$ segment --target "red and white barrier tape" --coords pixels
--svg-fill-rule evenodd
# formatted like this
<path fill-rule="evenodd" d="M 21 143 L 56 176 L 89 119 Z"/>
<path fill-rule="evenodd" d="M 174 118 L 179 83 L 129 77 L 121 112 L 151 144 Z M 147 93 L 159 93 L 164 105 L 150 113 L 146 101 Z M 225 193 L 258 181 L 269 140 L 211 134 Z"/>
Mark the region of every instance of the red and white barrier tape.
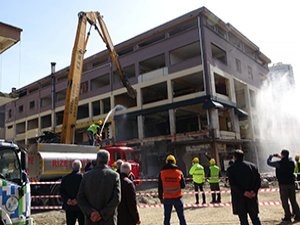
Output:
<path fill-rule="evenodd" d="M 46 210 L 44 209 L 53 210 L 58 210 L 62 209 L 62 206 L 31 206 L 31 210 Z"/>
<path fill-rule="evenodd" d="M 188 191 L 183 192 L 183 195 L 187 195 L 200 194 L 204 193 L 205 194 L 219 193 L 224 194 L 228 194 L 232 192 L 229 190 L 223 190 L 221 191 L 206 191 L 202 192 Z M 32 199 L 47 198 L 60 198 L 60 195 L 39 195 L 35 196 L 32 196 Z M 137 192 L 136 195 L 139 196 L 158 196 L 158 192 Z M 269 192 L 279 192 L 279 188 L 266 188 L 265 189 L 261 189 L 258 191 L 264 193 Z"/>
<path fill-rule="evenodd" d="M 37 199 L 44 198 L 42 199 L 49 198 L 61 198 L 61 196 L 59 195 L 39 195 L 35 196 L 31 196 L 32 199 Z"/>
<path fill-rule="evenodd" d="M 232 192 L 229 190 L 223 190 L 221 191 L 198 191 L 200 192 L 192 191 L 187 191 L 183 192 L 182 191 L 183 195 L 198 194 L 211 194 L 215 193 L 228 194 Z M 137 192 L 136 195 L 139 196 L 158 196 L 158 192 Z M 264 189 L 260 189 L 259 192 L 279 192 L 279 188 L 266 188 Z"/>
<path fill-rule="evenodd" d="M 195 208 L 214 207 L 230 207 L 231 205 L 231 203 L 216 203 L 198 204 L 193 204 L 189 203 L 191 204 L 184 204 L 184 208 Z M 59 210 L 63 208 L 60 206 L 32 206 L 31 209 L 34 210 L 44 210 L 48 209 L 49 210 Z M 163 204 L 137 204 L 138 208 L 163 208 Z M 259 202 L 259 206 L 277 206 L 281 205 L 281 202 L 277 201 L 269 201 L 267 202 Z"/>
<path fill-rule="evenodd" d="M 35 185 L 40 184 L 44 184 L 42 185 L 47 184 L 58 184 L 62 183 L 59 181 L 55 181 L 51 182 L 53 181 L 49 182 L 51 181 L 47 182 L 49 181 L 45 182 L 35 181 L 31 181 L 30 184 Z"/>

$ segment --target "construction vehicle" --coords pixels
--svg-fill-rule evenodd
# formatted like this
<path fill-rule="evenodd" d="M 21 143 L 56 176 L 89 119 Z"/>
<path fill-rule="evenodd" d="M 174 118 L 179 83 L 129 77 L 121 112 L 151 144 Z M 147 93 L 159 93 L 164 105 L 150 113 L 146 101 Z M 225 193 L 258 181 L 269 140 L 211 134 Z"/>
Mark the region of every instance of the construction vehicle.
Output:
<path fill-rule="evenodd" d="M 30 185 L 26 172 L 27 166 L 26 160 L 27 158 L 25 150 L 21 148 L 17 145 L 13 143 L 0 140 L 0 225 L 9 225 L 16 224 L 23 225 L 27 224 L 29 225 L 34 223 L 30 217 L 31 198 Z"/>
<path fill-rule="evenodd" d="M 72 57 L 68 77 L 68 81 L 66 93 L 66 97 L 64 113 L 62 130 L 61 137 L 61 143 L 65 144 L 69 144 L 74 143 L 74 136 L 77 117 L 78 106 L 80 87 L 84 55 L 89 38 L 90 31 L 86 34 L 86 28 L 87 22 L 96 29 L 106 46 L 110 56 L 112 63 L 117 71 L 118 75 L 124 86 L 127 90 L 128 95 L 133 98 L 137 97 L 136 96 L 136 91 L 133 89 L 125 75 L 120 64 L 119 59 L 105 24 L 99 12 L 80 12 L 78 15 L 79 19 L 75 41 L 72 53 Z M 99 24 L 99 27 L 96 25 Z"/>
<path fill-rule="evenodd" d="M 64 175 L 71 172 L 71 168 L 72 162 L 76 159 L 81 160 L 84 168 L 88 162 L 96 159 L 96 154 L 100 147 L 94 146 L 73 144 L 74 140 L 77 116 L 79 96 L 83 62 L 90 31 L 86 34 L 86 25 L 88 23 L 95 28 L 106 45 L 113 65 L 114 65 L 125 88 L 126 87 L 128 95 L 134 99 L 136 96 L 136 92 L 131 86 L 122 70 L 118 57 L 113 45 L 105 24 L 99 12 L 80 12 L 75 41 L 73 49 L 67 84 L 65 105 L 62 129 L 60 139 L 60 143 L 38 143 L 31 145 L 28 151 L 28 169 L 30 181 L 57 181 Z M 108 150 L 111 154 L 110 165 L 118 159 L 122 159 L 131 163 L 135 177 L 139 179 L 139 164 L 132 160 L 133 149 L 125 146 L 101 147 Z M 59 184 L 54 182 L 49 185 L 45 185 L 37 183 L 31 185 L 32 195 L 55 195 L 59 194 Z M 37 202 L 43 205 L 48 204 L 48 198 Z M 55 205 L 60 203 L 59 199 L 55 198 L 51 202 Z M 36 199 L 34 199 L 36 204 Z"/>

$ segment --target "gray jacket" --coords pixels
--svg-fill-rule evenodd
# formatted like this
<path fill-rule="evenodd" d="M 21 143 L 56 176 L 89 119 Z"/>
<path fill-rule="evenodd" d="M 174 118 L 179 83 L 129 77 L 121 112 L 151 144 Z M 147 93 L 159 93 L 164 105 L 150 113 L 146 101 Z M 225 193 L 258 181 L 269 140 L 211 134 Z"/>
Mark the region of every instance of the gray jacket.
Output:
<path fill-rule="evenodd" d="M 78 192 L 77 197 L 78 204 L 85 216 L 85 225 L 117 225 L 117 208 L 121 200 L 120 183 L 120 179 L 119 174 L 115 172 L 110 168 L 106 165 L 97 165 L 94 169 L 85 174 L 82 179 L 80 187 Z M 98 211 L 102 218 L 98 223 L 94 223 L 89 219 L 91 214 L 94 210 Z"/>

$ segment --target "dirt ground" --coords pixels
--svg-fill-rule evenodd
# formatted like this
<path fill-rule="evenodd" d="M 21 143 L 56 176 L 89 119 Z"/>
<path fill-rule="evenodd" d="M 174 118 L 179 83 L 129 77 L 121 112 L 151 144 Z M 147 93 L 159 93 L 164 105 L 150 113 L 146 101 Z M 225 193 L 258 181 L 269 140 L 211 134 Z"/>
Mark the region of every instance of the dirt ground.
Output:
<path fill-rule="evenodd" d="M 232 211 L 231 206 L 224 206 L 222 207 L 212 207 L 190 208 L 185 208 L 185 216 L 188 225 L 223 225 L 227 224 L 234 225 L 238 225 L 239 221 L 237 216 L 232 215 Z M 260 217 L 263 225 L 277 225 L 282 224 L 281 219 L 283 216 L 283 210 L 281 205 L 260 206 Z M 51 211 L 34 213 L 33 216 L 36 225 L 54 225 L 52 224 L 61 225 L 66 224 L 64 211 L 61 210 L 57 211 Z M 142 225 L 154 225 L 163 224 L 163 208 L 139 208 Z M 259 202 L 279 201 L 279 192 L 259 192 Z M 147 196 L 139 196 L 138 199 L 139 204 L 159 204 L 157 197 Z M 195 202 L 195 196 L 188 194 L 183 197 L 185 204 Z M 171 225 L 179 224 L 176 213 L 173 209 L 171 221 Z M 230 193 L 226 193 L 222 195 L 222 203 L 230 203 Z M 156 189 L 152 189 L 137 190 L 143 192 L 156 191 Z M 207 202 L 211 202 L 211 196 L 206 194 Z M 192 191 L 191 184 L 185 191 Z M 300 203 L 300 193 L 297 193 L 298 202 Z M 206 187 L 206 191 L 208 191 L 209 187 Z M 221 190 L 225 190 L 224 186 Z M 300 224 L 300 222 L 292 224 Z"/>

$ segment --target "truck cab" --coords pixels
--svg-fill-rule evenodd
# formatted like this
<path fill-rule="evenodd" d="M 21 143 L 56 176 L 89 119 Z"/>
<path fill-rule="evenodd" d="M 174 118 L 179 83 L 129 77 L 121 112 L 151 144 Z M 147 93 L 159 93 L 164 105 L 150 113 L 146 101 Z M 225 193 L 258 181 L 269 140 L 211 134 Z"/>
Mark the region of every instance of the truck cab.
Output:
<path fill-rule="evenodd" d="M 105 149 L 110 153 L 110 157 L 109 166 L 112 166 L 114 162 L 115 162 L 119 159 L 130 163 L 132 168 L 132 172 L 135 178 L 135 179 L 139 179 L 140 171 L 139 163 L 134 159 L 134 155 L 135 151 L 133 148 L 126 146 L 126 144 L 120 143 L 113 146 L 106 146 Z M 139 184 L 139 182 L 136 183 Z"/>
<path fill-rule="evenodd" d="M 21 148 L 17 145 L 11 142 L 0 140 L 0 225 L 20 224 L 33 224 L 32 220 L 30 217 L 31 213 L 30 208 L 31 197 L 30 192 L 30 184 L 26 174 L 26 166 L 27 158 L 25 150 Z"/>

